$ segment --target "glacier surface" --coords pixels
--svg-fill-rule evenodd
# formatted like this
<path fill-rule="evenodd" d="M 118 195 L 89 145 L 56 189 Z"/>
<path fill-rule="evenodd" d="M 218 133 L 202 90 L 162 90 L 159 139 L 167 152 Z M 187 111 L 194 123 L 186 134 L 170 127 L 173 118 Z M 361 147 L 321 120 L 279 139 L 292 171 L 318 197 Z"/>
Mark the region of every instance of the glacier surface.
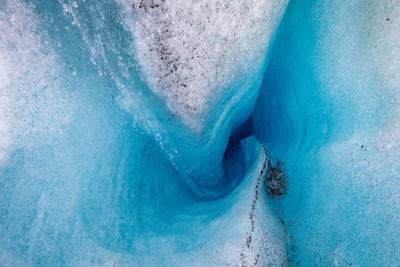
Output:
<path fill-rule="evenodd" d="M 240 0 L 236 1 L 185 0 L 48 1 L 0 0 L 0 266 L 263 266 L 398 265 L 400 242 L 400 6 L 396 1 L 361 0 L 339 1 Z M 286 193 L 277 197 L 266 192 Z"/>

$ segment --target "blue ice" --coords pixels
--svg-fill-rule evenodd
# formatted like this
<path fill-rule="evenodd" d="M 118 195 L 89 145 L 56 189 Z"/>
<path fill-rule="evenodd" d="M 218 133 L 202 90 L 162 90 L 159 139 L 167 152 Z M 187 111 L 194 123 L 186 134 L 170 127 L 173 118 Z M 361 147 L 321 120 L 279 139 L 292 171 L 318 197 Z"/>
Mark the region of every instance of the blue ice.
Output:
<path fill-rule="evenodd" d="M 362 0 L 289 1 L 284 0 L 192 1 L 183 0 L 49 1 L 0 0 L 0 266 L 371 266 L 398 266 L 400 259 L 400 34 L 400 5 L 394 1 Z M 270 184 L 273 177 L 282 179 Z"/>

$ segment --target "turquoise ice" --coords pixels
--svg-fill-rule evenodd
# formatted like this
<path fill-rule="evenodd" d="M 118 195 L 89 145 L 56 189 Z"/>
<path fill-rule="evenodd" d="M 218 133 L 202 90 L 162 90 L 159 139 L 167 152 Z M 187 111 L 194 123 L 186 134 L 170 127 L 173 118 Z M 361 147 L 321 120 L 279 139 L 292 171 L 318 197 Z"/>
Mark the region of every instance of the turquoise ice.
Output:
<path fill-rule="evenodd" d="M 0 0 L 0 266 L 298 266 L 397 266 L 399 261 L 400 237 L 400 5 L 394 1 L 363 0 L 329 1 L 240 0 L 236 1 L 185 0 L 47 1 Z M 267 193 L 266 184 L 278 164 L 284 172 L 286 195 L 276 197 Z"/>

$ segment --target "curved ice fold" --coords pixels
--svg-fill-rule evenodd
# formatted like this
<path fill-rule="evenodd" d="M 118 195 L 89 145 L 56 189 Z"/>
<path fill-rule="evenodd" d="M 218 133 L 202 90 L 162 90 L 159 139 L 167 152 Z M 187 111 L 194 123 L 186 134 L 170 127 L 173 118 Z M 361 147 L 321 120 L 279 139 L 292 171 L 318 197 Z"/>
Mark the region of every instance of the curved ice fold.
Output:
<path fill-rule="evenodd" d="M 107 216 L 108 213 L 119 216 L 113 206 L 103 209 L 96 215 L 90 209 L 86 210 L 85 221 L 89 221 L 91 237 L 110 251 L 117 251 L 124 255 L 122 259 L 115 258 L 110 252 L 103 252 L 109 257 L 113 258 L 116 265 L 125 264 L 131 264 L 139 266 L 153 266 L 161 263 L 173 266 L 211 266 L 262 265 L 266 264 L 283 265 L 286 259 L 285 240 L 285 233 L 281 223 L 266 204 L 268 202 L 264 185 L 266 175 L 268 171 L 268 159 L 265 148 L 253 137 L 242 141 L 240 145 L 244 151 L 246 164 L 248 171 L 241 184 L 230 194 L 217 200 L 202 202 L 187 199 L 179 204 L 175 203 L 174 208 L 169 208 L 171 197 L 153 207 L 160 210 L 156 212 L 149 207 L 155 204 L 156 200 L 145 209 L 135 214 L 136 220 L 131 222 L 127 216 L 123 220 L 125 227 L 118 224 L 118 218 Z M 125 190 L 121 192 L 108 189 L 109 194 L 115 193 L 123 195 Z M 142 201 L 150 201 L 149 195 L 142 194 Z M 126 236 L 121 241 L 121 236 L 130 233 L 134 236 Z M 114 203 L 112 195 L 107 203 Z M 164 181 L 164 186 L 173 192 L 169 186 Z M 106 224 L 99 224 L 99 220 L 103 220 Z M 118 183 L 122 186 L 128 187 L 130 185 Z M 147 186 L 143 186 L 141 190 L 147 190 Z M 124 200 L 120 201 L 118 205 L 124 204 Z M 186 195 L 179 198 L 187 198 Z M 130 257 L 135 257 L 133 261 Z"/>
<path fill-rule="evenodd" d="M 226 178 L 222 165 L 223 157 L 230 133 L 250 115 L 257 96 L 267 60 L 267 50 L 288 1 L 237 1 L 233 3 L 229 1 L 197 1 L 193 2 L 183 1 L 134 1 L 133 3 L 122 1 L 125 22 L 124 26 L 132 35 L 137 62 L 145 88 L 155 93 L 161 101 L 158 113 L 153 109 L 156 118 L 146 119 L 145 128 L 156 138 L 162 149 L 191 189 L 198 197 L 213 198 L 221 196 L 221 192 L 215 188 Z M 134 113 L 138 96 L 128 92 L 124 99 L 127 110 Z M 155 105 L 150 101 L 146 100 L 146 105 Z M 158 122 L 149 124 L 153 119 Z"/>

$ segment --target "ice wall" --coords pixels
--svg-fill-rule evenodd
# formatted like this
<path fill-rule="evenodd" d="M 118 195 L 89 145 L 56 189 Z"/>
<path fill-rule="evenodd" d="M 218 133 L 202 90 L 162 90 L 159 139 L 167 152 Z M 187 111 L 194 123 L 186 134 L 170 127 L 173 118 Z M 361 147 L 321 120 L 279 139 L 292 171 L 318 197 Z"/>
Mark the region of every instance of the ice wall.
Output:
<path fill-rule="evenodd" d="M 281 26 L 281 31 L 271 52 L 271 58 L 253 116 L 256 134 L 260 140 L 266 143 L 272 157 L 283 159 L 286 164 L 289 180 L 288 193 L 285 200 L 275 204 L 282 208 L 288 236 L 288 256 L 292 264 L 303 266 L 318 265 L 397 266 L 399 261 L 400 230 L 399 226 L 400 158 L 399 148 L 400 138 L 399 108 L 400 34 L 400 7 L 397 1 L 292 1 L 289 5 Z"/>

